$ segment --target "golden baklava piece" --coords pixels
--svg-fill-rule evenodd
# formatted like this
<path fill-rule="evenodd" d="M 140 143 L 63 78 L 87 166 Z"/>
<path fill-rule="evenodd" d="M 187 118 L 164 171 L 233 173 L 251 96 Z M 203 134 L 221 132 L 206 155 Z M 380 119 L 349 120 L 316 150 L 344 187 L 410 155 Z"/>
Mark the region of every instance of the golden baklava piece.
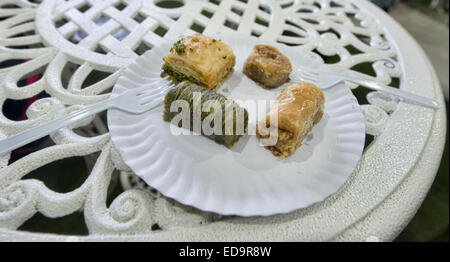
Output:
<path fill-rule="evenodd" d="M 268 45 L 255 45 L 251 54 L 246 61 L 244 65 L 243 72 L 246 75 L 251 79 L 259 83 L 266 88 L 275 88 L 285 83 L 289 80 L 289 76 L 292 70 L 292 66 L 288 58 L 284 55 L 275 47 Z"/>
<path fill-rule="evenodd" d="M 274 155 L 283 159 L 293 154 L 301 146 L 303 141 L 312 129 L 322 118 L 324 111 L 325 98 L 321 89 L 312 84 L 304 82 L 297 82 L 285 89 L 279 96 L 267 115 L 265 120 L 258 123 L 256 132 L 258 139 L 268 139 L 270 130 L 277 130 L 277 135 L 276 139 L 271 141 L 271 144 L 264 144 Z M 276 117 L 276 113 L 279 120 L 270 122 L 270 118 Z"/>
<path fill-rule="evenodd" d="M 197 33 L 193 35 L 179 40 L 171 47 L 169 55 L 163 58 L 164 62 L 162 69 L 164 73 L 170 75 L 174 81 L 179 82 L 186 80 L 200 85 L 210 90 L 214 90 L 220 86 L 233 72 L 236 59 L 231 47 L 219 40 Z"/>

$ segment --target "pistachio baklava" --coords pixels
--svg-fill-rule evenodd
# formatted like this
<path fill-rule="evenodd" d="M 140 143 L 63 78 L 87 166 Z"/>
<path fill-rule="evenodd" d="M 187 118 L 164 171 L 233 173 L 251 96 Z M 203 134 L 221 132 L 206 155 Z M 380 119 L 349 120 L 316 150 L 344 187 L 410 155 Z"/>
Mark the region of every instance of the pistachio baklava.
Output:
<path fill-rule="evenodd" d="M 231 47 L 221 41 L 208 36 L 197 33 L 193 35 L 179 40 L 171 47 L 169 55 L 163 58 L 164 62 L 162 69 L 164 73 L 170 75 L 175 82 L 179 82 L 186 80 L 200 85 L 210 90 L 214 90 L 220 86 L 233 72 L 236 59 Z"/>
<path fill-rule="evenodd" d="M 164 106 L 163 119 L 170 123 L 176 116 L 183 112 L 171 111 L 173 106 L 172 103 L 179 102 L 186 102 L 189 107 L 189 125 L 184 127 L 194 132 L 194 115 L 195 108 L 205 108 L 206 104 L 212 105 L 211 102 L 216 103 L 217 109 L 213 107 L 208 111 L 202 110 L 199 115 L 202 125 L 207 121 L 211 127 L 215 129 L 213 133 L 206 133 L 203 126 L 200 129 L 200 134 L 220 144 L 230 148 L 245 134 L 248 124 L 248 113 L 246 109 L 240 106 L 235 102 L 222 95 L 198 85 L 192 83 L 188 81 L 184 81 L 179 84 L 177 88 L 169 91 L 166 95 L 164 101 Z M 181 120 L 176 125 L 183 127 Z"/>

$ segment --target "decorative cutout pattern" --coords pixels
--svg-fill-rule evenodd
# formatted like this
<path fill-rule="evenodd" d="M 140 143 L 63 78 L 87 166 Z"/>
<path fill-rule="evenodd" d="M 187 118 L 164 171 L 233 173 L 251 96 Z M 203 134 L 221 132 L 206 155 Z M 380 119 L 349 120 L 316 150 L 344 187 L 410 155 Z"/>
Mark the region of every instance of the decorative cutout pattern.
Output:
<path fill-rule="evenodd" d="M 197 31 L 207 34 L 219 31 L 252 35 L 286 44 L 296 48 L 318 53 L 335 71 L 341 68 L 353 69 L 355 75 L 373 79 L 388 84 L 395 78 L 403 79 L 395 48 L 386 39 L 382 26 L 369 14 L 361 12 L 352 0 L 331 1 L 325 0 L 245 0 L 180 1 L 128 0 L 48 0 L 40 4 L 36 1 L 16 0 L 4 0 L 0 8 L 0 101 L 2 106 L 7 99 L 27 99 L 45 91 L 50 97 L 37 100 L 26 110 L 27 120 L 13 121 L 0 114 L 0 138 L 7 137 L 86 105 L 106 99 L 109 91 L 119 77 L 121 72 L 134 58 L 160 43 Z M 108 133 L 91 137 L 80 136 L 70 126 L 50 135 L 55 145 L 35 152 L 9 165 L 10 154 L 0 156 L 0 228 L 16 229 L 38 211 L 49 217 L 65 216 L 82 208 L 90 234 L 140 234 L 153 232 L 150 226 L 158 222 L 163 230 L 178 226 L 197 226 L 215 221 L 221 217 L 180 206 L 164 198 L 144 185 L 130 171 L 122 161 L 112 145 Z M 38 180 L 21 180 L 26 174 L 50 162 L 73 156 L 86 156 L 95 152 L 100 152 L 89 178 L 77 189 L 69 193 L 55 193 Z M 363 110 L 367 120 L 368 134 L 379 136 L 390 121 L 390 114 L 396 109 L 398 100 L 376 92 L 367 95 L 370 105 L 364 105 Z M 114 170 L 119 170 L 124 192 L 114 200 L 110 206 L 106 206 L 107 190 Z M 42 68 L 44 76 L 38 81 L 19 87 L 17 83 Z M 94 72 L 108 73 L 105 77 L 86 86 L 87 79 Z M 99 118 L 91 118 L 77 126 L 87 125 L 92 122 L 97 129 L 106 130 Z M 371 76 L 359 72 L 362 64 L 370 65 L 375 75 Z M 163 2 L 168 2 L 169 8 L 164 8 Z"/>

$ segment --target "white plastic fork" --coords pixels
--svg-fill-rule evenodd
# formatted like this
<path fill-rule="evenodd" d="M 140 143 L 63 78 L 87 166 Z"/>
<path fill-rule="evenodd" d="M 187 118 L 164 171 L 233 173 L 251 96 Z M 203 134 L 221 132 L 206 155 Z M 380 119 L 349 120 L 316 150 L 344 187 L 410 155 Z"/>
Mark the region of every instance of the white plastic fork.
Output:
<path fill-rule="evenodd" d="M 158 106 L 163 102 L 163 98 L 166 92 L 176 86 L 168 83 L 167 77 L 149 85 L 129 90 L 117 96 L 100 102 L 86 107 L 82 109 L 44 124 L 29 129 L 0 141 L 0 155 L 11 151 L 52 133 L 59 129 L 76 123 L 92 115 L 110 108 L 113 108 L 133 114 L 141 114 Z"/>
<path fill-rule="evenodd" d="M 436 109 L 442 108 L 441 106 L 436 100 L 413 94 L 409 92 L 373 81 L 371 81 L 355 77 L 345 74 L 337 73 L 330 70 L 305 68 L 304 66 L 299 66 L 294 70 L 292 75 L 295 81 L 304 81 L 313 83 L 322 89 L 327 89 L 341 83 L 346 81 L 366 87 L 373 90 L 384 92 L 397 97 L 405 101 L 414 103 L 419 105 Z"/>

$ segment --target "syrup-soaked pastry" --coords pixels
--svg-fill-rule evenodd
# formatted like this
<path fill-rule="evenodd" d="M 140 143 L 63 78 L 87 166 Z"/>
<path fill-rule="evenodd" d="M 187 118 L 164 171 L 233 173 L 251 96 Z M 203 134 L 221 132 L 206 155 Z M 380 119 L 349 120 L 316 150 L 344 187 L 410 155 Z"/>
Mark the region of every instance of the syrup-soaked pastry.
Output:
<path fill-rule="evenodd" d="M 205 134 L 201 128 L 201 134 L 213 140 L 218 143 L 230 148 L 242 137 L 247 129 L 248 123 L 248 114 L 247 110 L 241 107 L 235 102 L 222 95 L 198 85 L 192 83 L 188 81 L 182 81 L 175 89 L 169 90 L 164 99 L 164 106 L 163 119 L 169 122 L 181 112 L 173 112 L 170 110 L 173 102 L 178 101 L 185 101 L 189 104 L 190 121 L 189 128 L 192 132 L 194 126 L 193 121 L 194 107 L 194 103 L 198 103 L 197 106 L 199 108 L 210 101 L 217 102 L 217 106 L 221 106 L 221 114 L 220 119 L 222 124 L 220 133 Z M 214 110 L 207 112 L 201 112 L 200 117 L 202 122 L 208 117 L 214 114 Z M 194 97 L 195 94 L 201 94 L 201 99 Z M 178 121 L 178 126 L 182 128 L 182 123 Z"/>
<path fill-rule="evenodd" d="M 265 123 L 263 120 L 258 124 L 256 132 L 259 139 L 268 138 L 270 134 L 262 134 L 261 129 L 265 127 L 267 130 L 276 128 L 278 132 L 278 136 L 275 144 L 265 146 L 275 155 L 283 159 L 293 154 L 301 146 L 303 141 L 312 129 L 322 118 L 324 111 L 325 98 L 322 90 L 317 87 L 313 84 L 304 82 L 298 82 L 293 84 L 284 90 L 277 99 L 274 106 L 272 106 L 269 112 L 266 116 Z M 278 114 L 278 120 L 276 124 L 271 125 L 270 119 L 274 114 Z"/>
<path fill-rule="evenodd" d="M 275 47 L 267 45 L 255 45 L 253 51 L 246 61 L 244 65 L 243 73 L 253 80 L 268 88 L 275 88 L 285 83 L 289 80 L 289 76 L 292 70 L 292 66 L 288 58 L 284 55 Z"/>
<path fill-rule="evenodd" d="M 233 72 L 236 59 L 230 46 L 224 43 L 211 37 L 197 33 L 193 35 L 179 40 L 172 46 L 169 54 L 163 58 L 164 62 L 162 69 L 164 74 L 170 75 L 175 82 L 179 82 L 187 80 L 200 85 L 208 89 L 213 90 L 217 89 Z"/>

